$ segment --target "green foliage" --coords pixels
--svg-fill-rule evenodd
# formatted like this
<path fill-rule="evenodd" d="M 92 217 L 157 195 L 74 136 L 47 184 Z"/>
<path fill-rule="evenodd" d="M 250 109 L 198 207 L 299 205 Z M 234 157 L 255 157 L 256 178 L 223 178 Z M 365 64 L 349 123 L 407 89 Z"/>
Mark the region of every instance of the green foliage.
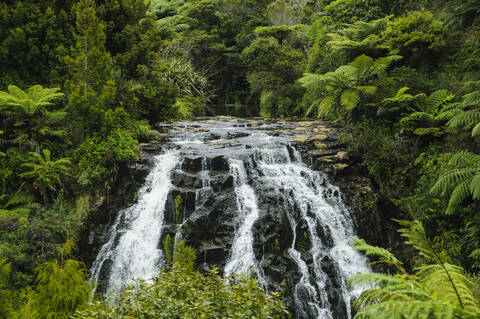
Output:
<path fill-rule="evenodd" d="M 149 318 L 153 319 L 168 318 L 232 318 L 236 319 L 251 318 L 284 318 L 286 312 L 278 295 L 274 293 L 269 296 L 265 292 L 254 279 L 241 279 L 238 283 L 228 284 L 217 274 L 215 270 L 204 275 L 197 272 L 186 271 L 181 268 L 175 267 L 169 271 L 161 272 L 151 285 L 140 281 L 137 286 L 128 288 L 124 294 L 119 297 L 119 302 L 110 309 L 104 302 L 95 302 L 88 305 L 85 309 L 78 311 L 74 318 L 82 319 L 123 318 Z"/>
<path fill-rule="evenodd" d="M 446 213 L 450 214 L 454 213 L 458 206 L 471 197 L 476 200 L 480 199 L 480 177 L 479 173 L 480 161 L 480 155 L 466 151 L 462 151 L 453 155 L 450 159 L 449 164 L 452 168 L 441 175 L 431 190 L 432 193 L 443 196 L 450 194 L 449 204 Z"/>
<path fill-rule="evenodd" d="M 339 50 L 347 51 L 351 57 L 357 56 L 362 53 L 375 56 L 380 55 L 385 52 L 385 48 L 382 46 L 383 38 L 381 35 L 392 18 L 392 16 L 388 16 L 367 22 L 362 21 L 358 21 L 343 28 L 334 33 L 329 33 L 328 35 L 331 39 L 328 43 L 334 52 L 341 51 Z"/>
<path fill-rule="evenodd" d="M 334 0 L 327 5 L 324 9 L 326 13 L 333 17 L 338 21 L 344 23 L 352 23 L 358 21 L 368 21 L 373 19 L 377 19 L 383 16 L 383 11 L 381 5 L 381 1 L 375 0 L 360 1 L 358 0 Z"/>
<path fill-rule="evenodd" d="M 62 110 L 49 110 L 49 107 L 54 105 L 52 101 L 64 96 L 60 93 L 58 88 L 44 88 L 39 85 L 34 85 L 25 91 L 13 85 L 8 85 L 8 92 L 0 91 L 0 114 L 5 115 L 8 120 L 11 132 L 7 136 L 12 142 L 22 146 L 29 146 L 31 150 L 37 148 L 46 139 L 59 138 L 61 142 L 67 136 L 67 132 L 59 127 L 62 121 L 66 118 L 67 114 Z"/>
<path fill-rule="evenodd" d="M 163 243 L 163 251 L 165 256 L 166 266 L 168 267 L 172 267 L 173 263 L 174 251 L 174 242 L 171 237 L 168 233 Z"/>
<path fill-rule="evenodd" d="M 12 293 L 8 288 L 8 281 L 11 271 L 11 264 L 7 263 L 5 259 L 0 255 L 0 318 L 7 318 L 12 312 L 12 303 L 13 299 L 11 295 Z"/>
<path fill-rule="evenodd" d="M 457 112 L 458 112 L 448 123 L 450 127 L 457 127 L 465 129 L 471 129 L 472 136 L 477 136 L 480 132 L 480 91 L 475 91 L 465 95 L 462 102 L 454 105 Z"/>
<path fill-rule="evenodd" d="M 128 131 L 116 128 L 109 135 L 105 136 L 100 135 L 89 138 L 79 146 L 75 157 L 78 162 L 79 173 L 78 178 L 78 183 L 83 187 L 90 187 L 93 185 L 100 185 L 101 188 L 108 190 L 116 179 L 117 177 L 120 165 L 136 158 L 139 152 L 137 142 Z"/>
<path fill-rule="evenodd" d="M 386 249 L 369 245 L 362 239 L 356 238 L 351 244 L 355 249 L 364 253 L 367 257 L 371 258 L 374 257 L 379 259 L 371 264 L 381 263 L 393 266 L 394 267 L 403 274 L 407 273 L 403 267 L 402 262 L 397 259 L 393 254 Z"/>
<path fill-rule="evenodd" d="M 417 221 L 400 221 L 401 225 L 406 226 L 399 231 L 407 240 L 408 244 L 413 245 L 426 260 L 431 263 L 416 268 L 414 274 L 405 273 L 402 268 L 398 268 L 401 273 L 396 275 L 376 274 L 364 274 L 354 275 L 350 284 L 373 287 L 362 292 L 360 296 L 355 300 L 354 305 L 358 312 L 354 318 L 475 318 L 480 315 L 480 308 L 472 291 L 473 284 L 465 275 L 462 267 L 445 263 L 438 253 L 434 250 L 426 235 L 421 223 Z M 382 249 L 370 246 L 361 241 L 357 241 L 354 245 L 371 256 L 375 255 L 381 257 L 380 262 L 385 261 L 389 264 L 398 262 L 394 256 Z"/>
<path fill-rule="evenodd" d="M 447 90 L 439 90 L 434 92 L 429 96 L 422 94 L 420 94 L 414 97 L 408 94 L 405 94 L 407 88 L 403 88 L 398 91 L 396 96 L 392 98 L 383 100 L 384 103 L 388 101 L 390 103 L 405 103 L 413 102 L 414 106 L 412 108 L 413 112 L 400 119 L 400 125 L 407 128 L 413 129 L 413 134 L 420 136 L 442 136 L 446 130 L 445 124 L 453 117 L 458 114 L 458 110 L 453 106 L 456 104 L 448 104 L 453 99 L 453 95 L 449 94 Z"/>
<path fill-rule="evenodd" d="M 425 58 L 425 56 L 446 46 L 446 28 L 443 23 L 435 19 L 433 13 L 426 11 L 413 11 L 404 16 L 396 18 L 389 22 L 383 36 L 385 40 L 385 44 L 391 51 L 391 53 L 409 57 L 412 62 L 415 59 Z"/>
<path fill-rule="evenodd" d="M 327 116 L 338 116 L 342 108 L 347 111 L 351 111 L 360 104 L 362 97 L 375 94 L 378 89 L 379 80 L 386 77 L 386 71 L 390 64 L 400 59 L 400 56 L 391 56 L 383 58 L 374 59 L 365 55 L 358 57 L 352 62 L 347 65 L 342 66 L 333 72 L 329 72 L 324 74 L 318 74 L 306 73 L 299 81 L 302 85 L 309 92 L 313 101 L 306 112 L 306 116 L 316 111 L 318 117 Z"/>
<path fill-rule="evenodd" d="M 102 127 L 102 119 L 104 110 L 113 104 L 116 90 L 112 78 L 112 63 L 110 55 L 105 48 L 106 37 L 102 21 L 97 17 L 93 0 L 80 0 L 76 7 L 76 27 L 77 31 L 75 35 L 76 42 L 76 46 L 71 56 L 66 57 L 65 61 L 69 69 L 70 81 L 66 84 L 70 91 L 69 98 L 69 109 L 73 118 L 77 123 L 81 138 Z"/>
<path fill-rule="evenodd" d="M 182 217 L 181 213 L 180 208 L 182 204 L 182 198 L 180 194 L 179 194 L 175 197 L 174 201 L 174 205 L 176 218 L 176 223 L 181 225 L 182 221 L 181 219 Z"/>
<path fill-rule="evenodd" d="M 60 2 L 47 0 L 41 2 L 40 1 L 3 1 L 0 6 L 0 25 L 2 25 L 0 32 L 0 88 L 4 89 L 8 85 L 14 83 L 23 87 L 35 83 L 40 83 L 50 86 L 57 86 L 63 84 L 65 77 L 61 62 L 63 57 L 69 53 L 69 48 L 73 45 L 72 9 L 73 1 L 64 1 Z"/>
<path fill-rule="evenodd" d="M 51 154 L 48 149 L 44 149 L 41 154 L 33 152 L 29 153 L 31 157 L 31 161 L 24 164 L 23 165 L 27 170 L 18 175 L 21 177 L 34 180 L 33 187 L 38 190 L 41 196 L 46 200 L 54 194 L 57 190 L 57 186 L 63 186 L 64 184 L 65 178 L 71 176 L 71 162 L 69 158 L 62 158 L 55 161 L 51 160 Z"/>
<path fill-rule="evenodd" d="M 33 294 L 29 296 L 29 300 L 23 308 L 18 311 L 17 317 L 22 318 L 50 318 L 67 319 L 79 307 L 87 302 L 89 293 L 91 288 L 87 281 L 87 273 L 83 264 L 73 259 L 69 259 L 75 246 L 74 242 L 69 238 L 64 245 L 58 248 L 58 258 L 47 262 L 41 265 L 36 269 L 37 275 L 37 283 Z M 35 310 L 32 314 L 30 307 Z"/>

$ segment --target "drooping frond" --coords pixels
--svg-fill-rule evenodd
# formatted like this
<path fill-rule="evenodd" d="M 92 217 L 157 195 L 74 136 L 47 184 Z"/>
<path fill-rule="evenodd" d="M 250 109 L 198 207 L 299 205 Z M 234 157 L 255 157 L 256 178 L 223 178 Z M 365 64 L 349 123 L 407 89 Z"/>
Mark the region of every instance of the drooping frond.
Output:
<path fill-rule="evenodd" d="M 360 100 L 360 93 L 358 90 L 354 89 L 347 89 L 342 92 L 342 93 L 340 97 L 340 102 L 343 107 L 347 110 L 351 110 L 355 108 L 358 104 Z"/>
<path fill-rule="evenodd" d="M 29 204 L 34 202 L 36 197 L 32 194 L 28 192 L 17 192 L 11 197 L 9 199 L 5 206 L 7 208 L 13 207 L 15 206 Z"/>
<path fill-rule="evenodd" d="M 450 165 L 464 167 L 471 167 L 476 165 L 480 165 L 480 155 L 471 152 L 465 151 L 460 151 L 451 156 L 449 163 Z"/>
<path fill-rule="evenodd" d="M 422 279 L 421 281 L 430 289 L 437 291 L 441 293 L 438 297 L 443 300 L 447 300 L 453 303 L 459 302 L 464 306 L 471 306 L 478 307 L 477 302 L 475 297 L 472 292 L 473 284 L 465 275 L 462 267 L 457 266 L 446 263 L 442 264 L 435 264 L 423 266 L 416 269 L 417 276 Z"/>
<path fill-rule="evenodd" d="M 423 109 L 430 110 L 434 112 L 438 110 L 441 105 L 445 103 L 452 98 L 453 98 L 453 96 L 449 94 L 447 90 L 439 90 L 434 92 L 423 101 Z"/>
<path fill-rule="evenodd" d="M 480 91 L 475 91 L 468 94 L 464 95 L 464 99 L 462 103 L 465 106 L 480 106 Z"/>
<path fill-rule="evenodd" d="M 480 122 L 480 110 L 475 109 L 471 110 L 470 110 L 460 113 L 451 119 L 447 124 L 451 127 L 455 127 L 460 128 L 469 129 L 473 127 L 478 123 Z"/>
<path fill-rule="evenodd" d="M 434 262 L 438 262 L 439 257 L 426 235 L 425 231 L 421 222 L 417 220 L 412 221 L 400 220 L 396 221 L 401 225 L 405 227 L 400 229 L 399 228 L 399 232 L 407 239 L 405 243 L 410 245 L 414 247 L 419 253 L 430 261 Z"/>
<path fill-rule="evenodd" d="M 377 75 L 381 73 L 384 73 L 393 62 L 401 60 L 403 57 L 396 55 L 392 55 L 385 57 L 379 58 L 373 61 L 373 64 L 370 71 L 370 75 Z"/>
<path fill-rule="evenodd" d="M 408 126 L 414 124 L 421 124 L 428 125 L 432 123 L 433 123 L 434 119 L 433 115 L 425 112 L 414 112 L 409 115 L 405 117 L 400 120 L 400 124 L 403 126 Z"/>
<path fill-rule="evenodd" d="M 450 198 L 446 212 L 448 214 L 452 214 L 455 212 L 455 208 L 456 208 L 467 199 L 472 195 L 470 187 L 471 182 L 473 178 L 469 178 L 458 184 L 453 190 L 450 195 Z"/>
<path fill-rule="evenodd" d="M 336 96 L 334 95 L 328 95 L 320 102 L 317 115 L 318 115 L 319 118 L 330 113 L 332 111 L 336 101 Z"/>
<path fill-rule="evenodd" d="M 453 169 L 441 175 L 437 181 L 431 189 L 431 193 L 436 194 L 443 196 L 452 191 L 456 186 L 464 181 L 472 179 L 476 172 L 478 168 L 456 168 L 458 169 Z"/>
<path fill-rule="evenodd" d="M 450 198 L 447 210 L 449 214 L 454 212 L 455 208 L 467 199 L 471 197 L 475 199 L 480 198 L 480 155 L 465 151 L 454 154 L 449 160 L 449 164 L 456 167 L 442 174 L 434 185 L 431 190 L 432 193 L 441 195 L 443 196 L 451 192 Z"/>
<path fill-rule="evenodd" d="M 386 264 L 391 265 L 398 269 L 400 272 L 405 273 L 405 271 L 402 265 L 402 262 L 397 259 L 394 255 L 387 250 L 379 247 L 369 245 L 362 239 L 356 238 L 352 243 L 352 245 L 355 249 L 364 253 L 368 257 L 374 257 L 378 258 L 378 261 L 373 262 L 373 264 L 382 263 Z"/>

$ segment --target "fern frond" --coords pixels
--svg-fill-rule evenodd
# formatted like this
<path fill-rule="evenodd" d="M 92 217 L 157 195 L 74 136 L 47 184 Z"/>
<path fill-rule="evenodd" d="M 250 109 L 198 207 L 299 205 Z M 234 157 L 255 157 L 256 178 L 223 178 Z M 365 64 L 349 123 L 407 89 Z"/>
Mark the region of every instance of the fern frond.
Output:
<path fill-rule="evenodd" d="M 460 302 L 464 306 L 472 306 L 477 307 L 477 301 L 472 292 L 473 284 L 465 275 L 463 268 L 455 265 L 445 263 L 443 264 L 436 264 L 424 266 L 417 268 L 416 273 L 419 278 L 422 278 L 422 282 L 430 289 L 437 291 L 442 294 L 438 296 L 441 299 L 448 300 L 452 303 Z"/>
<path fill-rule="evenodd" d="M 360 95 L 358 90 L 352 89 L 347 89 L 342 92 L 342 93 L 340 97 L 340 102 L 343 107 L 347 110 L 351 110 L 355 108 L 358 104 L 360 100 Z"/>
<path fill-rule="evenodd" d="M 407 126 L 420 123 L 427 125 L 429 125 L 433 123 L 434 119 L 433 115 L 425 112 L 414 112 L 409 115 L 405 117 L 400 120 L 400 125 L 405 126 Z"/>
<path fill-rule="evenodd" d="M 378 91 L 378 88 L 375 86 L 357 86 L 354 88 L 366 94 L 373 95 Z"/>
<path fill-rule="evenodd" d="M 449 161 L 449 165 L 455 166 L 458 167 L 470 167 L 478 165 L 480 165 L 480 155 L 471 152 L 465 151 L 461 151 L 452 155 Z"/>
<path fill-rule="evenodd" d="M 405 227 L 398 230 L 406 240 L 405 243 L 410 245 L 414 247 L 420 254 L 429 260 L 434 262 L 438 261 L 438 255 L 434 250 L 432 245 L 426 235 L 425 231 L 421 222 L 417 220 L 412 221 L 400 220 L 395 220 L 401 225 Z"/>
<path fill-rule="evenodd" d="M 464 181 L 463 182 L 458 184 L 453 190 L 450 196 L 450 198 L 446 212 L 448 214 L 452 214 L 454 213 L 456 208 L 468 198 L 471 196 L 470 184 L 473 178 L 469 178 Z"/>
<path fill-rule="evenodd" d="M 371 68 L 370 73 L 371 75 L 375 75 L 386 72 L 388 68 L 393 62 L 401 60 L 403 57 L 397 55 L 393 55 L 389 56 L 375 59 Z"/>
<path fill-rule="evenodd" d="M 472 92 L 463 96 L 464 99 L 463 100 L 462 105 L 465 106 L 480 106 L 480 91 L 475 91 L 473 92 Z"/>
<path fill-rule="evenodd" d="M 334 95 L 328 95 L 322 100 L 319 106 L 317 115 L 319 118 L 328 114 L 331 112 L 335 104 L 336 100 L 337 97 Z"/>
<path fill-rule="evenodd" d="M 7 208 L 15 206 L 29 204 L 34 202 L 36 197 L 32 194 L 28 192 L 19 192 L 15 194 L 8 200 L 8 201 L 5 206 Z"/>
<path fill-rule="evenodd" d="M 433 92 L 424 102 L 425 106 L 427 110 L 437 111 L 437 110 L 442 104 L 446 102 L 446 101 L 449 96 L 449 94 L 447 90 L 440 90 Z"/>
<path fill-rule="evenodd" d="M 460 113 L 455 116 L 447 123 L 450 127 L 454 127 L 467 129 L 471 128 L 480 122 L 480 110 L 470 110 Z"/>
<path fill-rule="evenodd" d="M 397 259 L 394 255 L 387 250 L 379 247 L 369 245 L 362 239 L 356 238 L 352 243 L 352 245 L 355 249 L 364 253 L 368 257 L 377 257 L 378 261 L 374 262 L 374 264 L 379 263 L 383 263 L 391 265 L 398 269 L 400 272 L 405 273 L 405 270 L 402 265 L 402 262 Z"/>

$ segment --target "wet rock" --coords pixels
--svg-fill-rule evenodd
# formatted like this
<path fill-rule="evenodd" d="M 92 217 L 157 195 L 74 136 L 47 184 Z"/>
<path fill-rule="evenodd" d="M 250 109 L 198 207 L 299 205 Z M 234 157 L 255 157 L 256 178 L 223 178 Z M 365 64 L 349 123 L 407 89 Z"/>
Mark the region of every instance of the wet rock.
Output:
<path fill-rule="evenodd" d="M 176 186 L 176 187 L 189 188 L 198 189 L 202 188 L 202 180 L 196 175 L 189 174 L 179 170 L 176 170 L 172 172 L 171 176 L 172 184 Z"/>
<path fill-rule="evenodd" d="M 202 169 L 202 157 L 197 157 L 193 158 L 189 157 L 185 157 L 183 161 L 181 166 L 182 170 L 187 171 L 185 172 L 197 173 L 201 171 Z"/>
<path fill-rule="evenodd" d="M 199 263 L 206 263 L 211 265 L 218 264 L 222 264 L 225 262 L 226 256 L 224 247 L 216 245 L 208 245 L 205 247 L 200 247 L 198 255 Z"/>
<path fill-rule="evenodd" d="M 327 148 L 327 145 L 326 144 L 319 141 L 313 141 L 314 148 L 318 150 L 323 150 Z"/>
<path fill-rule="evenodd" d="M 323 142 L 327 140 L 329 137 L 328 135 L 324 134 L 316 134 L 318 135 L 314 135 L 309 138 L 310 143 L 311 142 L 315 142 L 315 141 L 319 142 Z"/>
<path fill-rule="evenodd" d="M 294 140 L 294 142 L 303 144 L 307 142 L 308 141 L 310 137 L 307 135 L 296 135 L 293 140 Z"/>
<path fill-rule="evenodd" d="M 231 175 L 223 174 L 216 174 L 218 175 L 214 175 L 211 179 L 211 185 L 213 189 L 215 192 L 226 191 L 234 187 L 234 180 L 232 176 Z"/>
<path fill-rule="evenodd" d="M 211 169 L 215 171 L 219 171 L 228 172 L 229 170 L 229 166 L 228 159 L 223 156 L 219 156 L 210 160 L 210 165 Z"/>
<path fill-rule="evenodd" d="M 336 155 L 339 160 L 344 161 L 348 160 L 349 158 L 349 153 L 344 151 L 340 151 L 342 152 L 338 152 L 337 155 Z"/>

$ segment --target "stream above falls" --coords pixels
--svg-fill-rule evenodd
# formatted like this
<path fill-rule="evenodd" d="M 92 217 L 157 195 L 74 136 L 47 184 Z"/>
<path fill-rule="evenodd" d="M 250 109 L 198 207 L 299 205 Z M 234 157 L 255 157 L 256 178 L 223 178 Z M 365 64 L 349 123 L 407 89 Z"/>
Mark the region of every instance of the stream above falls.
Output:
<path fill-rule="evenodd" d="M 197 250 L 198 257 L 197 264 L 201 270 L 208 271 L 218 267 L 227 280 L 236 274 L 253 275 L 267 291 L 282 291 L 290 309 L 298 319 L 344 319 L 352 317 L 351 300 L 360 291 L 348 291 L 347 278 L 352 274 L 369 272 L 365 259 L 348 245 L 355 235 L 354 220 L 344 201 L 344 196 L 338 187 L 332 184 L 326 173 L 313 168 L 312 157 L 306 158 L 300 150 L 305 142 L 314 144 L 319 159 L 328 162 L 330 156 L 339 158 L 346 155 L 341 152 L 324 151 L 335 132 L 320 122 L 299 122 L 251 120 L 224 117 L 157 125 L 164 142 L 141 145 L 149 161 L 148 173 L 133 203 L 116 213 L 98 240 L 101 244 L 91 268 L 92 280 L 98 284 L 97 291 L 116 295 L 134 278 L 149 280 L 156 272 L 164 267 L 164 256 L 161 249 L 164 237 L 182 238 Z M 333 169 L 343 169 L 346 164 L 332 163 Z"/>

